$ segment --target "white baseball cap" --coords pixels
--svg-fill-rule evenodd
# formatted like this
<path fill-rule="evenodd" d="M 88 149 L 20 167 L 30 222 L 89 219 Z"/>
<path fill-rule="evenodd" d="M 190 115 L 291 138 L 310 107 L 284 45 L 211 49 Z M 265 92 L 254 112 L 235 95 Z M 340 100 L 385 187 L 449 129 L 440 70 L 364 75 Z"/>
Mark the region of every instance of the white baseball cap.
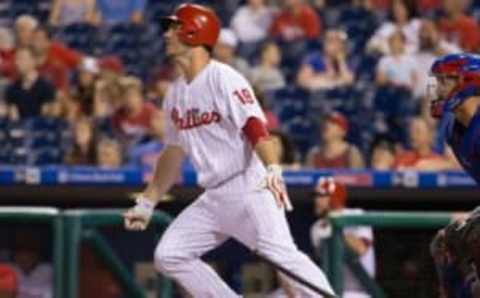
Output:
<path fill-rule="evenodd" d="M 97 61 L 98 60 L 92 57 L 86 57 L 81 61 L 80 68 L 80 69 L 94 74 L 98 74 L 99 72 L 99 66 Z"/>
<path fill-rule="evenodd" d="M 222 30 L 221 28 L 220 34 L 218 39 L 218 43 L 229 46 L 233 48 L 236 48 L 238 44 L 238 39 L 236 35 L 231 29 L 223 28 Z"/>

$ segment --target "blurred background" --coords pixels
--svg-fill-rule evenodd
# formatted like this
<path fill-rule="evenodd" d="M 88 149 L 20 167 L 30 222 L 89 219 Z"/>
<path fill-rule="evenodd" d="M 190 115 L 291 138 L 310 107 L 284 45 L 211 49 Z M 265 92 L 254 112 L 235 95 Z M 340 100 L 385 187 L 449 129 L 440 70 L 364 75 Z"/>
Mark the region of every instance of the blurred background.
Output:
<path fill-rule="evenodd" d="M 359 208 L 366 210 L 439 211 L 457 212 L 473 209 L 480 194 L 473 181 L 463 173 L 450 150 L 445 144 L 442 124 L 430 117 L 426 92 L 429 79 L 429 67 L 436 57 L 450 53 L 480 51 L 480 0 L 213 0 L 209 1 L 187 1 L 211 6 L 221 18 L 223 28 L 213 54 L 215 58 L 236 68 L 250 81 L 267 116 L 268 126 L 278 145 L 278 154 L 287 171 L 286 178 L 296 210 L 289 215 L 294 236 L 300 248 L 321 259 L 313 228 L 326 214 L 317 211 L 317 178 L 332 175 L 347 188 L 345 202 L 331 209 Z M 178 74 L 164 55 L 162 34 L 157 20 L 185 1 L 165 0 L 0 0 L 0 206 L 52 206 L 60 208 L 129 207 L 128 193 L 142 189 L 163 146 L 164 133 L 162 100 L 168 87 Z M 368 272 L 389 297 L 437 297 L 436 275 L 428 248 L 435 229 L 371 228 L 345 236 L 345 241 L 360 258 L 369 250 Z M 0 262 L 4 262 L 5 297 L 51 297 L 53 280 L 51 234 L 48 226 L 3 222 L 0 215 Z M 274 291 L 282 282 L 271 269 L 235 244 L 230 244 L 207 257 L 235 289 L 262 297 Z M 123 232 L 121 227 L 102 229 L 102 233 L 148 292 L 154 293 L 151 257 L 156 240 L 151 236 Z M 80 297 L 128 297 L 101 258 L 86 245 L 81 250 Z M 159 208 L 174 216 L 200 193 L 192 165 L 186 160 L 178 184 L 172 191 L 172 200 Z M 352 291 L 362 294 L 369 296 L 363 286 L 354 285 Z M 329 235 L 321 229 L 322 240 Z"/>

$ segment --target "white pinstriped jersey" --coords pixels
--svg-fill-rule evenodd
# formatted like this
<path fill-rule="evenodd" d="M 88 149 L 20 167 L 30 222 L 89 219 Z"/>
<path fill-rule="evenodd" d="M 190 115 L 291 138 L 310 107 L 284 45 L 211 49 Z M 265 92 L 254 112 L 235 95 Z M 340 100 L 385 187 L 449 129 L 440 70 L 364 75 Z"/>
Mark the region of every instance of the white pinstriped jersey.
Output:
<path fill-rule="evenodd" d="M 178 145 L 189 155 L 198 175 L 198 183 L 206 189 L 218 186 L 241 174 L 246 174 L 253 177 L 264 177 L 265 168 L 241 130 L 249 117 L 256 117 L 266 122 L 265 116 L 257 101 L 250 85 L 244 77 L 231 67 L 216 60 L 211 60 L 207 66 L 189 83 L 182 77 L 178 78 L 170 87 L 165 97 L 163 108 L 166 114 L 166 132 L 165 141 L 167 145 Z"/>

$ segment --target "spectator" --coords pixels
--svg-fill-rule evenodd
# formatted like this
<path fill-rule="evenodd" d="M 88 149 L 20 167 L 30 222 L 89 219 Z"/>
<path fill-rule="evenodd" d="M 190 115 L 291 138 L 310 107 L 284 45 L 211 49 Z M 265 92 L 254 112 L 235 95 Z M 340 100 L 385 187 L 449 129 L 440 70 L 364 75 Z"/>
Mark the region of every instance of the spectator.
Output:
<path fill-rule="evenodd" d="M 422 24 L 419 33 L 419 49 L 417 53 L 413 55 L 414 63 L 417 75 L 416 80 L 416 86 L 413 94 L 417 97 L 424 97 L 426 92 L 429 76 L 429 70 L 434 61 L 437 57 L 456 52 L 460 52 L 460 49 L 454 45 L 447 42 L 442 38 L 435 23 L 430 20 L 422 20 Z"/>
<path fill-rule="evenodd" d="M 93 115 L 93 105 L 95 88 L 95 84 L 98 78 L 100 70 L 97 62 L 94 58 L 88 57 L 83 60 L 78 69 L 78 80 L 77 85 L 74 91 L 74 98 L 80 103 L 81 107 L 83 113 L 90 116 Z"/>
<path fill-rule="evenodd" d="M 13 268 L 5 264 L 0 264 L 0 298 L 15 298 L 18 286 L 17 276 Z"/>
<path fill-rule="evenodd" d="M 28 297 L 53 297 L 53 267 L 48 263 L 41 262 L 41 256 L 40 252 L 41 248 L 41 242 L 40 237 L 33 232 L 27 231 L 22 231 L 17 234 L 15 238 L 14 263 L 13 266 L 18 278 L 18 292 L 17 294 L 19 298 Z"/>
<path fill-rule="evenodd" d="M 165 132 L 164 119 L 165 116 L 163 111 L 159 110 L 155 114 L 152 120 L 151 127 L 152 125 L 152 136 L 149 141 L 137 145 L 132 148 L 129 152 L 129 164 L 136 166 L 149 171 L 153 170 L 157 159 L 160 153 L 164 146 L 164 136 Z"/>
<path fill-rule="evenodd" d="M 15 59 L 15 54 L 14 41 L 12 33 L 9 29 L 0 27 L 0 74 L 9 79 L 13 79 L 15 71 L 14 61 Z M 1 82 L 2 80 L 2 84 L 4 80 L 2 77 Z"/>
<path fill-rule="evenodd" d="M 75 23 L 95 23 L 96 16 L 95 7 L 96 5 L 95 0 L 54 0 L 51 8 L 49 20 L 50 25 L 57 26 L 63 26 Z"/>
<path fill-rule="evenodd" d="M 406 53 L 405 48 L 405 37 L 402 31 L 395 31 L 389 38 L 390 50 L 391 54 L 382 57 L 377 66 L 377 74 L 376 81 L 379 86 L 387 85 L 387 84 L 406 88 L 412 91 L 416 86 L 416 77 L 417 79 L 415 63 L 412 55 Z"/>
<path fill-rule="evenodd" d="M 6 90 L 5 97 L 10 106 L 10 117 L 15 120 L 21 118 L 35 117 L 45 113 L 48 106 L 47 104 L 55 98 L 55 90 L 53 86 L 41 76 L 36 69 L 36 65 L 32 51 L 28 48 L 21 48 L 16 50 L 15 63 L 19 75 L 19 79 L 9 85 Z"/>
<path fill-rule="evenodd" d="M 123 164 L 122 148 L 119 142 L 113 139 L 109 139 L 105 138 L 100 141 L 98 145 L 96 154 L 97 166 L 101 168 L 110 169 L 115 169 L 121 167 Z"/>
<path fill-rule="evenodd" d="M 305 60 L 299 71 L 297 81 L 300 86 L 312 91 L 334 88 L 353 84 L 354 76 L 347 63 L 347 49 L 346 51 L 347 36 L 345 32 L 338 30 L 330 30 L 325 34 L 324 45 L 324 51 L 323 55 L 318 52 L 308 55 Z"/>
<path fill-rule="evenodd" d="M 143 90 L 141 81 L 139 79 L 132 77 L 126 77 L 121 79 L 120 83 L 121 93 L 123 93 L 121 107 L 114 113 L 112 120 L 113 126 L 122 141 L 127 148 L 136 143 L 146 136 L 151 132 L 152 122 L 156 111 L 156 107 L 152 103 L 144 101 L 142 90 Z"/>
<path fill-rule="evenodd" d="M 378 136 L 374 141 L 371 147 L 370 168 L 374 170 L 385 171 L 390 170 L 393 168 L 395 161 L 395 149 L 394 142 L 385 136 Z"/>
<path fill-rule="evenodd" d="M 475 52 L 479 49 L 480 43 L 479 28 L 474 18 L 470 17 L 465 14 L 465 1 L 453 0 L 443 0 L 442 5 L 445 16 L 439 19 L 439 27 L 440 31 L 448 41 L 455 44 L 460 47 L 465 51 L 470 52 Z"/>
<path fill-rule="evenodd" d="M 107 24 L 125 23 L 142 24 L 144 17 L 144 10 L 146 2 L 145 0 L 125 0 L 121 1 L 115 0 L 96 0 L 97 8 L 100 22 Z"/>
<path fill-rule="evenodd" d="M 94 165 L 96 156 L 96 138 L 94 128 L 91 120 L 87 118 L 81 118 L 74 124 L 73 137 L 73 144 L 70 150 L 65 154 L 64 162 L 68 165 Z"/>
<path fill-rule="evenodd" d="M 232 30 L 228 29 L 222 29 L 219 36 L 217 43 L 214 49 L 214 57 L 220 61 L 229 65 L 233 67 L 247 78 L 249 78 L 250 74 L 250 67 L 244 59 L 240 57 L 235 54 L 236 48 L 238 44 L 238 40 L 235 34 Z"/>
<path fill-rule="evenodd" d="M 434 129 L 431 128 L 426 120 L 417 116 L 410 121 L 409 130 L 409 134 L 411 149 L 400 154 L 396 157 L 395 168 L 399 170 L 411 169 L 414 170 L 435 171 L 451 169 L 455 167 L 451 162 L 443 156 L 434 152 L 433 147 L 434 136 L 433 133 Z"/>
<path fill-rule="evenodd" d="M 15 24 L 15 42 L 16 48 L 30 47 L 32 41 L 34 32 L 38 26 L 38 22 L 33 16 L 27 15 L 21 15 L 16 19 Z"/>
<path fill-rule="evenodd" d="M 298 162 L 297 153 L 295 147 L 293 143 L 288 136 L 280 131 L 276 130 L 277 131 L 271 131 L 270 133 L 272 140 L 276 145 L 278 149 L 278 159 L 280 163 L 284 169 L 295 170 L 300 170 L 300 163 Z"/>
<path fill-rule="evenodd" d="M 267 36 L 269 26 L 270 27 L 273 17 L 274 12 L 272 8 L 265 5 L 265 0 L 248 0 L 246 5 L 239 7 L 232 18 L 230 26 L 237 36 L 241 43 L 253 43 L 263 41 Z"/>
<path fill-rule="evenodd" d="M 367 50 L 371 52 L 379 52 L 383 54 L 391 54 L 391 48 L 389 45 L 389 39 L 396 31 L 401 31 L 405 37 L 405 53 L 415 53 L 418 47 L 418 32 L 420 28 L 420 20 L 416 18 L 415 5 L 414 1 L 402 0 L 393 0 L 390 7 L 392 20 L 389 21 L 380 26 L 368 42 L 367 46 Z"/>
<path fill-rule="evenodd" d="M 277 116 L 269 107 L 269 103 L 267 101 L 266 103 L 266 98 L 265 93 L 261 91 L 255 86 L 254 87 L 254 93 L 265 115 L 267 122 L 267 128 L 269 131 L 276 130 L 280 127 L 280 122 Z"/>
<path fill-rule="evenodd" d="M 303 0 L 284 0 L 284 8 L 274 19 L 270 29 L 271 36 L 287 42 L 308 39 L 312 40 L 318 38 L 321 32 L 321 21 L 313 8 Z"/>
<path fill-rule="evenodd" d="M 366 298 L 370 297 L 367 290 L 353 273 L 351 268 L 346 264 L 356 263 L 360 265 L 367 273 L 370 277 L 374 278 L 376 270 L 373 232 L 371 226 L 349 226 L 343 229 L 343 238 L 345 245 L 345 258 L 348 263 L 343 265 L 343 289 L 342 298 Z M 314 212 L 318 219 L 311 227 L 310 232 L 312 244 L 317 253 L 327 247 L 326 242 L 332 235 L 332 227 L 327 217 L 332 213 L 343 215 L 357 215 L 365 212 L 361 209 L 352 209 L 346 208 L 347 196 L 347 192 L 345 186 L 334 182 L 332 178 L 321 177 L 318 181 L 314 191 Z"/>
<path fill-rule="evenodd" d="M 39 71 L 47 78 L 50 79 L 55 86 L 60 89 L 68 87 L 69 73 L 75 70 L 80 64 L 83 58 L 82 54 L 72 49 L 67 47 L 61 43 L 52 39 L 51 33 L 46 27 L 40 27 L 35 30 L 33 38 L 32 47 L 34 51 Z"/>
<path fill-rule="evenodd" d="M 324 168 L 365 168 L 364 161 L 360 152 L 356 146 L 347 142 L 345 139 L 349 128 L 348 120 L 343 115 L 338 112 L 333 112 L 327 116 L 322 128 L 322 144 L 311 149 L 307 157 L 306 166 L 319 169 Z"/>
<path fill-rule="evenodd" d="M 251 72 L 251 79 L 252 83 L 260 92 L 270 91 L 282 88 L 285 86 L 285 79 L 279 67 L 281 60 L 281 51 L 277 44 L 273 42 L 267 42 L 262 48 L 261 55 L 261 59 L 260 64 L 254 67 Z"/>

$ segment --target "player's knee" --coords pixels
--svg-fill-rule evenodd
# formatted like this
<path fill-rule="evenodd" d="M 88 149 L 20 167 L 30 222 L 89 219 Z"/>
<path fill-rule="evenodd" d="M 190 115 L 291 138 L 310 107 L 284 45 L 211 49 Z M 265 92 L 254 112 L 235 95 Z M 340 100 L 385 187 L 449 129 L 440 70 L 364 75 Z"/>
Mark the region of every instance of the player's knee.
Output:
<path fill-rule="evenodd" d="M 173 253 L 173 251 L 165 249 L 165 246 L 159 245 L 156 249 L 154 255 L 154 264 L 157 271 L 166 275 L 170 275 L 174 273 L 183 262 L 181 257 Z"/>

